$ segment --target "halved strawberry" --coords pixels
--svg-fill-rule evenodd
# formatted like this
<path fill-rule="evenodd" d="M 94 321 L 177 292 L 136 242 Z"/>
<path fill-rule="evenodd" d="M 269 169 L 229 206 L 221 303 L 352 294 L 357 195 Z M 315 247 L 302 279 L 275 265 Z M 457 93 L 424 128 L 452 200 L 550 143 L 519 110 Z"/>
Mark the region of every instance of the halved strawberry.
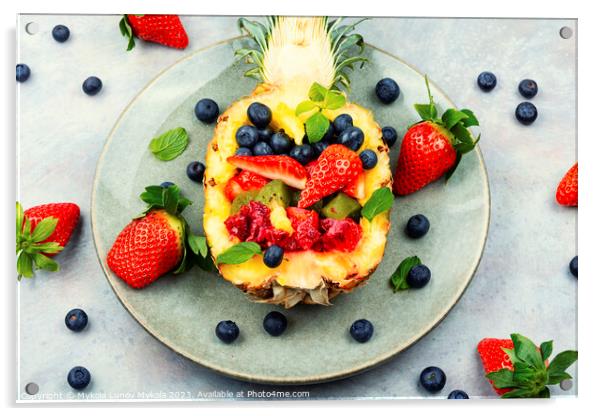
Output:
<path fill-rule="evenodd" d="M 578 206 L 578 165 L 576 162 L 569 170 L 562 179 L 557 188 L 556 197 L 558 204 L 566 206 Z"/>
<path fill-rule="evenodd" d="M 339 144 L 333 144 L 326 148 L 317 160 L 317 165 L 311 169 L 310 177 L 305 188 L 301 193 L 300 199 L 298 205 L 301 208 L 306 208 L 312 205 L 321 199 L 338 191 L 344 188 L 356 179 L 363 171 L 361 160 L 357 154 L 343 145 Z"/>
<path fill-rule="evenodd" d="M 365 198 L 366 194 L 365 189 L 365 173 L 363 172 L 357 176 L 357 178 L 343 189 L 344 193 L 356 199 L 361 199 Z"/>
<path fill-rule="evenodd" d="M 307 181 L 307 173 L 304 167 L 294 159 L 288 156 L 232 156 L 227 159 L 229 163 L 237 167 L 257 174 L 269 179 L 280 180 L 286 184 L 297 189 L 304 189 Z"/>
<path fill-rule="evenodd" d="M 250 171 L 242 170 L 228 181 L 224 191 L 227 198 L 231 201 L 235 199 L 237 195 L 245 191 L 262 189 L 261 188 L 268 183 L 268 180 L 261 176 Z"/>

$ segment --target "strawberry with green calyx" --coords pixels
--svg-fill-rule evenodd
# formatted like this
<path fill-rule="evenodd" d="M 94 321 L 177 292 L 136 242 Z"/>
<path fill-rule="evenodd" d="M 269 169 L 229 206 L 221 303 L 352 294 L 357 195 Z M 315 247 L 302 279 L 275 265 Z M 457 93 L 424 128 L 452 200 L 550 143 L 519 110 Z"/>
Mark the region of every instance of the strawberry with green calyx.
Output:
<path fill-rule="evenodd" d="M 538 348 L 530 339 L 519 334 L 511 334 L 511 339 L 501 339 L 485 338 L 478 343 L 477 350 L 480 356 L 488 379 L 496 391 L 503 398 L 550 398 L 550 391 L 548 385 L 558 384 L 562 381 L 573 378 L 566 371 L 578 358 L 577 351 L 563 351 L 548 363 L 548 360 L 552 353 L 552 341 L 543 342 Z"/>
<path fill-rule="evenodd" d="M 211 268 L 206 260 L 207 256 L 207 246 L 205 237 L 191 234 L 188 225 L 180 213 L 192 202 L 181 196 L 179 188 L 174 184 L 168 187 L 154 186 L 147 187 L 140 197 L 148 205 L 146 210 L 127 225 L 117 237 L 107 256 L 107 263 L 110 269 L 130 286 L 136 288 L 142 288 L 148 285 L 164 274 L 171 272 L 178 274 L 186 270 L 195 263 L 205 269 Z"/>
<path fill-rule="evenodd" d="M 135 47 L 135 37 L 147 41 L 161 44 L 172 48 L 183 49 L 188 46 L 188 37 L 178 15 L 142 15 L 131 14 L 124 15 L 119 23 L 119 27 L 122 35 L 129 39 L 127 49 L 129 51 Z"/>
<path fill-rule="evenodd" d="M 460 162 L 462 155 L 473 150 L 480 138 L 474 139 L 467 128 L 480 125 L 473 112 L 467 109 L 458 110 L 453 108 L 447 109 L 440 118 L 432 97 L 427 76 L 425 80 L 429 99 L 429 104 L 415 104 L 415 108 L 422 120 L 409 128 L 405 135 L 401 144 L 398 163 L 394 177 L 393 190 L 399 195 L 408 195 L 418 190 L 445 175 L 448 180 Z"/>
<path fill-rule="evenodd" d="M 18 279 L 21 280 L 23 276 L 28 278 L 33 277 L 35 268 L 54 272 L 60 269 L 59 264 L 50 258 L 60 252 L 68 242 L 79 220 L 80 210 L 76 204 L 70 203 L 53 203 L 36 206 L 24 211 L 21 204 L 16 202 L 16 246 Z"/>

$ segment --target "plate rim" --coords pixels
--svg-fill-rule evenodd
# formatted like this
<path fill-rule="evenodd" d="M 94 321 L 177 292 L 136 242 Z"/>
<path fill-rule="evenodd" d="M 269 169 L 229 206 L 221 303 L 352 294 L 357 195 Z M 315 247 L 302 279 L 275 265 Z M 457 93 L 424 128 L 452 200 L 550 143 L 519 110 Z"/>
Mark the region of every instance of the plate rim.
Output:
<path fill-rule="evenodd" d="M 439 325 L 456 306 L 466 291 L 475 275 L 482 259 L 489 233 L 491 214 L 491 192 L 487 168 L 479 145 L 476 146 L 477 159 L 484 172 L 486 193 L 486 204 L 487 214 L 485 220 L 485 230 L 481 243 L 480 253 L 472 267 L 472 271 L 465 285 L 453 301 L 450 307 L 441 314 L 435 317 L 427 329 L 419 333 L 398 347 L 376 357 L 358 366 L 344 370 L 311 377 L 258 377 L 246 372 L 239 372 L 226 369 L 207 362 L 180 349 L 163 336 L 150 329 L 145 321 L 126 300 L 121 297 L 111 278 L 112 273 L 107 267 L 101 255 L 96 222 L 97 213 L 95 209 L 96 197 L 99 181 L 99 174 L 109 147 L 117 130 L 126 114 L 140 96 L 144 93 L 167 72 L 181 63 L 193 58 L 198 54 L 213 48 L 239 40 L 248 36 L 240 35 L 215 42 L 192 52 L 188 55 L 177 60 L 160 71 L 138 92 L 134 96 L 121 112 L 110 131 L 104 143 L 96 165 L 90 201 L 90 219 L 95 253 L 105 277 L 118 300 L 127 311 L 146 332 L 171 350 L 193 362 L 224 376 L 252 383 L 280 385 L 301 385 L 316 384 L 339 380 L 359 374 L 384 364 L 415 344 Z M 420 75 L 426 75 L 416 67 L 396 55 L 367 42 L 366 46 L 386 55 L 408 67 Z M 439 91 L 441 95 L 456 107 L 455 103 L 450 98 L 438 85 L 429 78 L 429 83 Z"/>

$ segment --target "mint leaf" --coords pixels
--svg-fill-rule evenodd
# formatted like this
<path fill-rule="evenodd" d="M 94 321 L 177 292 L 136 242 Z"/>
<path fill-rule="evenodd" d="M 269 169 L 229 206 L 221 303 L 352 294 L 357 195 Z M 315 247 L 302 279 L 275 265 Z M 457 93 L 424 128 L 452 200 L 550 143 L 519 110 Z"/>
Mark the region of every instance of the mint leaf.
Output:
<path fill-rule="evenodd" d="M 314 143 L 320 141 L 324 135 L 328 130 L 330 123 L 328 119 L 320 111 L 311 116 L 306 122 L 306 132 L 310 143 Z"/>
<path fill-rule="evenodd" d="M 33 242 L 41 242 L 47 239 L 53 233 L 56 228 L 59 219 L 52 217 L 46 217 L 36 225 L 35 229 L 33 230 L 32 237 Z"/>
<path fill-rule="evenodd" d="M 422 264 L 420 259 L 416 256 L 405 258 L 402 262 L 401 262 L 393 274 L 391 275 L 390 280 L 395 292 L 408 289 L 410 287 L 407 283 L 406 278 L 409 272 L 414 266 Z"/>
<path fill-rule="evenodd" d="M 325 98 L 327 93 L 327 90 L 328 89 L 316 82 L 314 82 L 310 88 L 308 95 L 311 101 L 316 102 L 316 103 L 324 101 Z"/>
<path fill-rule="evenodd" d="M 245 262 L 250 259 L 255 255 L 262 253 L 261 248 L 257 243 L 253 242 L 242 242 L 232 246 L 217 256 L 216 261 L 219 264 L 240 264 Z"/>
<path fill-rule="evenodd" d="M 462 109 L 461 112 L 468 116 L 466 119 L 464 119 L 462 124 L 466 127 L 477 126 L 479 126 L 479 123 L 476 117 L 472 111 L 468 109 Z"/>
<path fill-rule="evenodd" d="M 463 120 L 468 118 L 469 116 L 463 112 L 452 108 L 446 110 L 442 116 L 442 120 L 444 124 L 447 129 L 451 129 L 457 124 Z"/>
<path fill-rule="evenodd" d="M 312 101 L 304 101 L 300 103 L 299 103 L 297 107 L 295 112 L 297 116 L 304 113 L 311 111 L 318 107 L 318 105 Z"/>
<path fill-rule="evenodd" d="M 345 96 L 339 91 L 329 90 L 326 94 L 324 107 L 327 109 L 334 110 L 340 108 L 344 106 L 346 102 Z"/>
<path fill-rule="evenodd" d="M 187 237 L 188 244 L 191 250 L 194 254 L 199 255 L 206 258 L 208 251 L 206 237 L 202 236 L 192 235 L 194 234 L 188 234 L 188 239 Z"/>
<path fill-rule="evenodd" d="M 184 128 L 178 127 L 167 132 L 155 138 L 153 138 L 149 144 L 149 149 L 159 160 L 166 161 L 173 160 L 182 153 L 187 147 L 189 139 L 187 132 Z"/>
<path fill-rule="evenodd" d="M 370 221 L 379 214 L 388 210 L 392 207 L 394 201 L 394 197 L 390 189 L 386 187 L 377 190 L 373 192 L 370 198 L 363 207 L 361 211 L 361 215 L 366 218 Z"/>

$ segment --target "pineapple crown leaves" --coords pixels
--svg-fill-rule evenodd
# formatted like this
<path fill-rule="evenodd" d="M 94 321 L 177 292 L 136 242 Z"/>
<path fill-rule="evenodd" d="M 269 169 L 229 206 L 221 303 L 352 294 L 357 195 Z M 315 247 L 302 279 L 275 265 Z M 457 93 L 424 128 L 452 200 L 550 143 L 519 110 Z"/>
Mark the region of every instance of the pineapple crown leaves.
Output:
<path fill-rule="evenodd" d="M 494 386 L 501 389 L 507 388 L 512 389 L 501 397 L 503 398 L 550 398 L 550 392 L 547 386 L 558 384 L 564 380 L 573 378 L 565 371 L 578 359 L 578 352 L 569 350 L 560 353 L 546 366 L 546 361 L 551 355 L 553 347 L 552 341 L 543 342 L 538 348 L 531 340 L 521 334 L 511 334 L 511 338 L 514 345 L 513 349 L 502 348 L 512 362 L 514 370 L 504 369 L 489 373 L 486 377 L 493 382 Z"/>
<path fill-rule="evenodd" d="M 322 18 L 329 39 L 334 61 L 334 79 L 329 87 L 350 89 L 349 72 L 353 70 L 357 62 L 362 67 L 369 60 L 361 55 L 365 46 L 363 38 L 360 34 L 353 33 L 359 23 L 368 18 L 360 19 L 351 24 L 342 25 L 343 17 L 332 20 L 327 17 Z M 250 48 L 240 48 L 234 54 L 239 60 L 243 60 L 247 63 L 253 65 L 244 75 L 261 81 L 265 81 L 263 62 L 264 56 L 268 50 L 270 37 L 279 20 L 279 16 L 271 16 L 266 18 L 266 24 L 241 18 L 237 21 L 240 32 L 252 38 L 253 44 Z"/>
<path fill-rule="evenodd" d="M 25 217 L 22 205 L 18 202 L 16 204 L 16 243 L 17 265 L 18 281 L 23 277 L 30 278 L 34 276 L 34 269 L 40 269 L 55 272 L 60 269 L 59 264 L 44 254 L 52 254 L 60 252 L 63 248 L 56 242 L 43 242 L 48 239 L 56 229 L 58 219 L 54 217 L 47 217 L 40 221 L 33 230 L 29 219 Z"/>
<path fill-rule="evenodd" d="M 296 115 L 299 116 L 301 114 L 317 110 L 305 122 L 306 133 L 310 143 L 319 142 L 329 129 L 330 123 L 329 119 L 321 111 L 325 109 L 334 110 L 343 107 L 346 102 L 345 95 L 340 91 L 333 89 L 328 89 L 315 81 L 310 88 L 308 94 L 309 99 L 298 104 L 296 108 Z"/>
<path fill-rule="evenodd" d="M 144 217 L 150 211 L 156 209 L 161 209 L 172 215 L 177 216 L 182 223 L 183 229 L 183 256 L 178 268 L 174 270 L 174 274 L 178 274 L 190 269 L 193 265 L 197 265 L 202 269 L 208 271 L 212 271 L 216 268 L 208 255 L 208 247 L 206 237 L 192 233 L 188 224 L 181 214 L 187 206 L 191 205 L 192 201 L 182 196 L 179 187 L 173 183 L 172 185 L 165 187 L 154 185 L 146 187 L 144 192 L 140 195 L 140 199 L 147 204 L 147 209 L 136 218 Z"/>
<path fill-rule="evenodd" d="M 128 19 L 127 15 L 123 15 L 119 23 L 119 28 L 122 35 L 128 39 L 127 51 L 132 50 L 135 46 L 135 37 L 131 26 Z"/>
<path fill-rule="evenodd" d="M 425 74 L 425 82 L 429 99 L 429 103 L 423 104 L 415 104 L 414 107 L 422 121 L 430 121 L 444 128 L 449 132 L 448 137 L 457 154 L 455 165 L 446 173 L 446 179 L 450 179 L 459 164 L 463 155 L 473 150 L 480 139 L 480 133 L 476 140 L 475 140 L 468 128 L 474 126 L 479 126 L 478 120 L 472 111 L 468 109 L 461 109 L 449 108 L 439 118 L 438 113 L 430 88 L 428 78 Z"/>

